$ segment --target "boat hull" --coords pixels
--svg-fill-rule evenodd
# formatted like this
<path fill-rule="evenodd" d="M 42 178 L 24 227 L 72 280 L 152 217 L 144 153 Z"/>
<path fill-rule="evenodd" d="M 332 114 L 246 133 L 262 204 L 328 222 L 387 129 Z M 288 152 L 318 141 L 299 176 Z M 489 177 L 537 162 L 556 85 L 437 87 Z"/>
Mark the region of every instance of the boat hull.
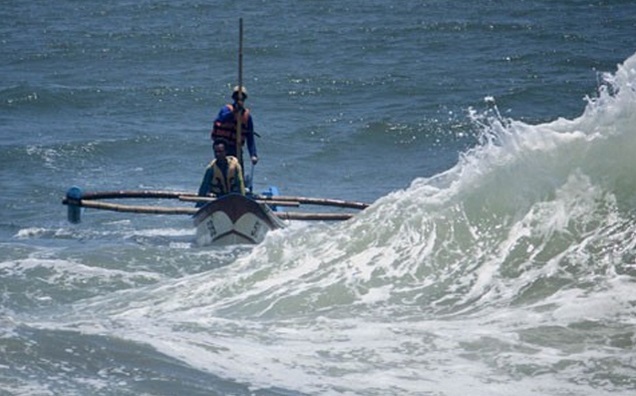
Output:
<path fill-rule="evenodd" d="M 205 204 L 194 216 L 194 224 L 196 228 L 196 241 L 199 246 L 216 245 L 255 244 L 262 242 L 268 231 L 284 227 L 284 223 L 274 213 L 269 206 L 263 203 L 259 203 L 247 197 L 237 194 L 230 194 Z"/>

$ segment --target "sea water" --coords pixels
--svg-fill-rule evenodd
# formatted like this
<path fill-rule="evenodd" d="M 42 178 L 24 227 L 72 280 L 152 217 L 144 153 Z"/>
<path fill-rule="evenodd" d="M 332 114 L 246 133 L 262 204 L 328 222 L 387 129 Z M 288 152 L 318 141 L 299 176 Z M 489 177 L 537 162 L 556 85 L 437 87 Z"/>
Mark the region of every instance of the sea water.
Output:
<path fill-rule="evenodd" d="M 567 1 L 352 1 L 167 2 L 163 1 L 7 1 L 0 8 L 0 135 L 0 395 L 632 395 L 636 390 L 636 249 L 636 90 L 635 3 Z M 243 76 L 256 126 L 260 161 L 253 171 L 256 190 L 277 186 L 282 194 L 364 201 L 372 205 L 348 222 L 295 223 L 271 233 L 261 245 L 218 248 L 195 246 L 191 218 L 83 210 L 81 224 L 68 224 L 62 198 L 71 185 L 90 191 L 146 189 L 195 192 L 213 153 L 208 139 L 212 120 L 238 80 L 238 18 L 244 21 Z"/>

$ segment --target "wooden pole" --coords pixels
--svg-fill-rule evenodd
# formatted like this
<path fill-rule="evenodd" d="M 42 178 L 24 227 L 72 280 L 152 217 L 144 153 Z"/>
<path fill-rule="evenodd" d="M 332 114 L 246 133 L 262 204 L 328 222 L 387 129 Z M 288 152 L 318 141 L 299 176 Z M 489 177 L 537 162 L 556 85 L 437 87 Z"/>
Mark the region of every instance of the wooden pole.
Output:
<path fill-rule="evenodd" d="M 199 196 L 195 193 L 187 192 L 152 190 L 141 190 L 137 191 L 131 190 L 120 190 L 118 191 L 90 192 L 82 193 L 81 200 L 89 200 L 131 198 L 168 199 L 193 200 Z M 293 202 L 295 207 L 295 203 L 322 206 L 330 206 L 357 209 L 361 210 L 367 208 L 370 204 L 354 201 L 348 201 L 336 199 L 318 198 L 294 196 L 272 196 L 256 195 L 254 198 L 260 202 L 276 204 L 272 201 L 281 202 Z M 200 197 L 207 199 L 215 199 L 212 197 Z"/>
<path fill-rule="evenodd" d="M 71 203 L 82 207 L 120 212 L 154 214 L 177 215 L 193 215 L 199 210 L 195 208 L 177 207 L 145 206 L 125 205 L 87 200 L 89 201 L 81 200 L 78 202 L 73 202 Z M 64 200 L 63 204 L 71 204 L 69 200 Z"/>
<path fill-rule="evenodd" d="M 314 221 L 338 221 L 349 220 L 355 215 L 351 213 L 319 213 L 297 212 L 273 212 L 276 216 L 284 220 L 291 220 Z"/>
<path fill-rule="evenodd" d="M 115 199 L 126 198 L 138 198 L 161 199 L 178 199 L 183 196 L 196 196 L 196 194 L 189 192 L 166 191 L 156 190 L 142 190 L 134 191 L 121 190 L 117 191 L 89 192 L 82 193 L 81 198 L 83 200 Z"/>
<path fill-rule="evenodd" d="M 269 200 L 265 201 L 256 199 L 256 202 L 263 203 L 274 206 L 278 206 L 297 207 L 301 205 L 298 201 L 284 200 L 286 201 Z M 188 195 L 179 197 L 179 200 L 187 202 L 211 202 L 216 200 L 217 198 L 212 197 L 208 197 L 192 196 Z"/>
<path fill-rule="evenodd" d="M 357 209 L 363 209 L 368 208 L 369 204 L 360 202 L 339 200 L 337 199 L 315 198 L 306 197 L 286 196 L 257 196 L 256 198 L 266 203 L 270 200 L 283 201 L 291 201 L 298 202 L 301 204 L 306 204 L 339 207 Z"/>
<path fill-rule="evenodd" d="M 149 214 L 176 215 L 193 215 L 197 213 L 199 209 L 195 208 L 175 207 L 149 206 L 128 205 L 118 204 L 88 200 L 83 200 L 75 201 L 64 199 L 63 203 L 67 205 L 73 204 L 81 207 L 126 213 Z M 286 220 L 317 221 L 336 221 L 349 220 L 355 215 L 351 213 L 322 213 L 300 212 L 274 212 L 275 215 L 281 219 Z"/>
<path fill-rule="evenodd" d="M 239 40 L 238 63 L 238 84 L 237 101 L 243 97 L 243 80 L 242 82 L 243 68 L 243 19 L 239 17 Z M 236 125 L 236 152 L 237 158 L 240 164 L 242 164 L 242 131 L 243 109 L 234 109 L 238 111 L 238 117 L 235 113 Z"/>

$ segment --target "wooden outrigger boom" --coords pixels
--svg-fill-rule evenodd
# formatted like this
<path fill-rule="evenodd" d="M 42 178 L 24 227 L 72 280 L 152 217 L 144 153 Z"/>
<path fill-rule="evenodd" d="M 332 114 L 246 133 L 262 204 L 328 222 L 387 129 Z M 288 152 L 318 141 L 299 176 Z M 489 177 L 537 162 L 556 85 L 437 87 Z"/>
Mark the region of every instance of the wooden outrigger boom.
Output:
<path fill-rule="evenodd" d="M 195 215 L 199 209 L 190 207 L 143 205 L 135 205 L 104 202 L 100 200 L 133 199 L 174 199 L 185 202 L 214 202 L 217 197 L 202 197 L 190 192 L 154 190 L 126 190 L 83 192 L 78 187 L 72 187 L 61 202 L 69 207 L 69 221 L 76 224 L 81 221 L 79 209 L 84 208 L 130 213 L 172 215 Z M 250 197 L 258 203 L 267 205 L 271 207 L 299 207 L 303 205 L 324 206 L 362 210 L 368 207 L 366 203 L 333 199 L 292 196 L 278 196 L 254 195 Z M 326 221 L 348 220 L 353 217 L 354 213 L 334 213 L 314 212 L 278 211 L 273 214 L 283 220 Z"/>

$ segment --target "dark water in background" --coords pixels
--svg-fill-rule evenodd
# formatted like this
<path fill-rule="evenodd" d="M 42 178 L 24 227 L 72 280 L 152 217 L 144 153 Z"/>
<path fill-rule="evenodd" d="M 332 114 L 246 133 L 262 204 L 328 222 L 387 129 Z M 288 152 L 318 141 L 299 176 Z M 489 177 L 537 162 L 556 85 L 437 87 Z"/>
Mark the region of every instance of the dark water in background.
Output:
<path fill-rule="evenodd" d="M 632 394 L 636 388 L 634 286 L 636 259 L 634 234 L 636 119 L 635 2 L 615 1 L 334 2 L 237 2 L 67 1 L 4 1 L 0 10 L 0 189 L 0 394 L 15 395 L 295 395 L 299 394 L 384 395 L 577 395 Z M 82 225 L 70 226 L 60 199 L 71 184 L 90 190 L 141 189 L 195 191 L 212 153 L 208 138 L 212 119 L 237 81 L 238 17 L 245 19 L 244 78 L 257 128 L 260 162 L 254 171 L 257 189 L 275 185 L 285 194 L 362 200 L 375 203 L 353 221 L 336 224 L 294 224 L 253 248 L 202 249 L 192 245 L 193 232 L 189 218 L 85 211 Z"/>

